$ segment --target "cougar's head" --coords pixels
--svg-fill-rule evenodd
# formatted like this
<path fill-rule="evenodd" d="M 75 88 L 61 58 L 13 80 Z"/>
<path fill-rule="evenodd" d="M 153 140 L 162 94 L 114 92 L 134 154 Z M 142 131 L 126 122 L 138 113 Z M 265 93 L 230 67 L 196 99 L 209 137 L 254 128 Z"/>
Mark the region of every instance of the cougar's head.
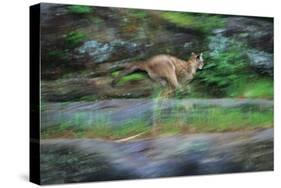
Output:
<path fill-rule="evenodd" d="M 196 63 L 198 69 L 202 69 L 204 65 L 203 54 L 204 53 L 200 53 L 200 55 L 198 55 L 193 52 L 192 51 L 191 58 L 194 63 Z"/>

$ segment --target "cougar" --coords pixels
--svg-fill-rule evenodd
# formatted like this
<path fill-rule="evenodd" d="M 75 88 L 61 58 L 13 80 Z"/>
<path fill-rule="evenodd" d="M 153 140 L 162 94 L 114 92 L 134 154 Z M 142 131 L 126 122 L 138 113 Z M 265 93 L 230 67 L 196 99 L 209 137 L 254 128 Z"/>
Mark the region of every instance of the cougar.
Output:
<path fill-rule="evenodd" d="M 186 83 L 191 81 L 196 73 L 197 69 L 202 69 L 204 65 L 203 54 L 198 55 L 192 52 L 189 60 L 185 61 L 170 55 L 163 54 L 154 56 L 144 61 L 135 62 L 130 65 L 122 72 L 112 81 L 112 86 L 115 86 L 122 77 L 126 75 L 139 70 L 147 72 L 147 73 L 151 79 L 159 83 L 164 86 L 169 86 L 175 89 L 181 86 L 179 83 Z"/>

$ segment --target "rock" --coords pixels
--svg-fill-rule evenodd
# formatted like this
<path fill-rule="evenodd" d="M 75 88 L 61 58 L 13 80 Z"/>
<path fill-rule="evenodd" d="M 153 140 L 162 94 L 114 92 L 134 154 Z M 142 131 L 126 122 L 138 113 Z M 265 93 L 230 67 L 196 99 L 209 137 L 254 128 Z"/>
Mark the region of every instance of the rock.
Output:
<path fill-rule="evenodd" d="M 90 83 L 89 84 L 88 79 L 82 78 L 78 79 L 74 79 L 70 78 L 71 79 L 61 79 L 54 81 L 42 82 L 42 86 L 41 95 L 43 100 L 50 101 L 65 101 L 81 99 L 83 97 L 89 96 L 93 96 L 97 95 L 97 88 L 98 88 L 96 84 L 92 82 Z"/>
<path fill-rule="evenodd" d="M 208 47 L 210 52 L 209 53 L 211 57 L 213 57 L 219 55 L 221 53 L 228 51 L 229 46 L 233 45 L 232 44 L 232 42 L 230 38 L 223 36 L 220 32 L 215 35 L 209 37 L 209 42 Z"/>
<path fill-rule="evenodd" d="M 80 182 L 97 181 L 103 181 L 127 179 L 149 178 L 179 176 L 210 174 L 224 173 L 245 172 L 264 171 L 273 170 L 273 129 L 267 129 L 262 131 L 247 131 L 223 133 L 197 134 L 170 136 L 136 140 L 118 143 L 111 141 L 91 139 L 57 139 L 42 140 L 41 143 L 40 167 L 42 184 L 50 184 Z"/>
<path fill-rule="evenodd" d="M 266 18 L 237 17 L 228 17 L 227 20 L 226 28 L 224 32 L 225 36 L 229 37 L 233 37 L 241 41 L 245 41 L 251 48 L 254 48 L 258 50 L 263 51 L 270 53 L 273 53 L 273 22 L 271 18 L 265 19 Z"/>
<path fill-rule="evenodd" d="M 119 39 L 118 41 L 117 39 L 110 42 L 105 43 L 99 42 L 95 40 L 86 41 L 83 45 L 77 48 L 76 50 L 79 54 L 80 55 L 86 55 L 90 57 L 93 62 L 97 63 L 101 63 L 109 61 L 116 60 L 116 58 L 120 60 L 125 58 L 131 55 L 139 49 L 140 45 L 136 43 L 132 42 L 123 41 Z"/>
<path fill-rule="evenodd" d="M 90 56 L 94 62 L 98 63 L 103 62 L 108 60 L 113 50 L 113 47 L 106 43 L 105 44 L 97 42 L 98 41 L 92 40 L 91 41 L 87 41 L 80 47 L 76 50 L 81 54 L 86 54 Z"/>
<path fill-rule="evenodd" d="M 254 50 L 249 50 L 247 54 L 250 60 L 250 63 L 252 67 L 253 67 L 259 72 L 263 74 L 268 74 L 272 76 L 273 74 L 273 54 L 261 51 L 260 51 L 253 49 Z"/>
<path fill-rule="evenodd" d="M 113 79 L 112 76 L 104 75 L 104 70 L 100 70 L 101 72 L 98 71 L 88 75 L 90 77 L 78 78 L 66 78 L 60 79 L 53 81 L 42 81 L 42 89 L 41 91 L 42 99 L 47 101 L 58 102 L 89 100 L 93 101 L 97 99 L 119 98 L 121 97 L 132 98 L 147 97 L 151 95 L 153 91 L 153 85 L 150 79 L 137 80 L 128 82 L 121 86 L 116 87 L 112 87 L 111 83 Z M 98 76 L 102 74 L 104 76 Z"/>
<path fill-rule="evenodd" d="M 137 177 L 129 171 L 116 168 L 115 166 L 111 165 L 111 161 L 105 158 L 102 153 L 97 152 L 85 153 L 84 149 L 77 147 L 75 141 L 70 142 L 71 147 L 66 147 L 63 145 L 58 145 L 54 147 L 52 144 L 47 144 L 42 147 L 40 161 L 40 173 L 43 175 L 41 179 L 41 184 L 53 184 L 66 183 L 83 182 L 95 180 L 96 181 L 104 181 L 110 179 L 114 180 L 131 179 Z M 105 145 L 105 149 L 109 149 L 112 147 L 109 145 Z M 99 146 L 103 146 L 105 144 L 96 142 Z M 79 143 L 83 145 L 87 145 L 87 143 Z"/>

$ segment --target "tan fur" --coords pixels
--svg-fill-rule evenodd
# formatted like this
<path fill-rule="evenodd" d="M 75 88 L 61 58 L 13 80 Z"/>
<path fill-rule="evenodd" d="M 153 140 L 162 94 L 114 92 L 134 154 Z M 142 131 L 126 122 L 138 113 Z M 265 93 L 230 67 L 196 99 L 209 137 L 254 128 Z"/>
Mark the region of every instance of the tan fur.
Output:
<path fill-rule="evenodd" d="M 185 61 L 169 55 L 156 55 L 145 61 L 135 63 L 126 68 L 124 72 L 117 78 L 113 81 L 113 85 L 119 81 L 121 77 L 138 70 L 141 70 L 146 72 L 152 80 L 159 82 L 164 86 L 168 84 L 173 88 L 176 88 L 180 86 L 179 82 L 187 82 L 192 80 L 198 68 L 202 69 L 203 65 L 203 61 L 202 54 L 199 56 L 192 52 L 191 57 L 188 61 Z"/>

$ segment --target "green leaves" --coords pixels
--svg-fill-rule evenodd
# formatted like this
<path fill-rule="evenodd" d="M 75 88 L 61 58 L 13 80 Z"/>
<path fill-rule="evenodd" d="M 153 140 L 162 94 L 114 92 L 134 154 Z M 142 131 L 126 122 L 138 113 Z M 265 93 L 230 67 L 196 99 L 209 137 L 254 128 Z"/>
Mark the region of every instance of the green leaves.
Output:
<path fill-rule="evenodd" d="M 77 5 L 70 5 L 72 6 L 68 6 L 68 10 L 70 13 L 77 14 L 87 14 L 92 12 L 93 11 L 91 7 L 87 6 Z"/>
<path fill-rule="evenodd" d="M 237 81 L 240 76 L 244 76 L 249 74 L 248 69 L 249 61 L 245 53 L 244 49 L 239 47 L 239 45 L 232 44 L 226 51 L 221 52 L 211 55 L 207 56 L 205 60 L 207 63 L 203 70 L 197 75 L 201 84 L 203 84 L 208 88 L 215 88 L 223 95 L 225 95 L 227 88 Z"/>
<path fill-rule="evenodd" d="M 76 31 L 72 31 L 72 32 L 67 33 L 65 37 L 64 38 L 66 44 L 71 48 L 76 47 L 78 45 L 88 37 L 84 34 L 84 33 Z"/>
<path fill-rule="evenodd" d="M 168 21 L 181 27 L 191 28 L 196 29 L 202 32 L 210 32 L 214 29 L 223 27 L 225 22 L 223 17 L 219 16 L 204 14 L 200 14 L 176 12 L 162 12 L 161 17 Z"/>
<path fill-rule="evenodd" d="M 122 85 L 131 81 L 137 81 L 146 79 L 147 77 L 145 73 L 132 73 L 134 74 L 127 75 L 121 78 L 121 79 L 118 84 Z"/>

